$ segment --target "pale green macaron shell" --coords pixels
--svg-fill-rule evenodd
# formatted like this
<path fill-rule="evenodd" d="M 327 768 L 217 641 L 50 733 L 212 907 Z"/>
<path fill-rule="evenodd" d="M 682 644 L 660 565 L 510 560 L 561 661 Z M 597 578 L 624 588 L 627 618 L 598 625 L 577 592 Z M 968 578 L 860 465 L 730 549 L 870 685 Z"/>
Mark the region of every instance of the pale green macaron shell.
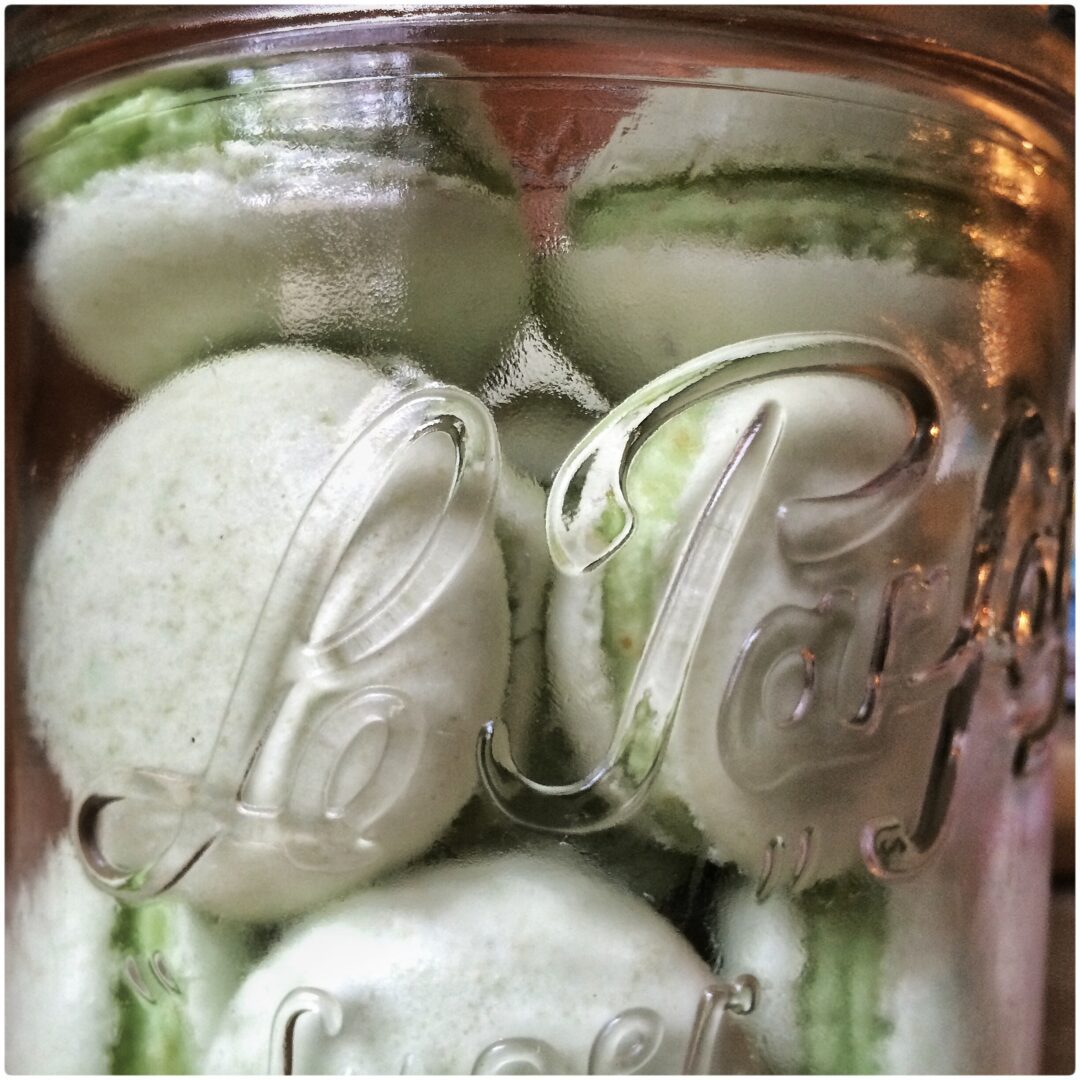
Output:
<path fill-rule="evenodd" d="M 6 937 L 6 1067 L 9 1073 L 42 1075 L 169 1074 L 195 1071 L 250 958 L 249 945 L 237 930 L 208 919 L 175 902 L 158 902 L 139 909 L 123 908 L 89 882 L 69 840 L 63 839 L 46 852 L 34 876 L 16 892 Z"/>
<path fill-rule="evenodd" d="M 875 107 L 863 111 L 851 104 L 852 86 L 840 79 L 791 73 L 720 71 L 714 88 L 657 87 L 588 163 L 570 192 L 566 214 L 567 242 L 540 264 L 538 309 L 553 341 L 616 402 L 669 368 L 724 345 L 767 334 L 839 330 L 902 342 L 968 341 L 977 316 L 977 281 L 988 263 L 975 237 L 987 230 L 985 216 L 953 191 L 910 178 L 941 148 L 917 138 L 928 124 L 902 111 L 918 103 L 894 92 L 861 88 L 857 93 Z"/>
<path fill-rule="evenodd" d="M 686 1053 L 698 999 L 712 979 L 708 968 L 673 928 L 647 906 L 568 855 L 522 853 L 424 869 L 338 903 L 297 926 L 249 976 L 226 1011 L 219 1034 L 203 1065 L 209 1073 L 262 1073 L 282 1048 L 271 1037 L 275 1013 L 289 994 L 303 987 L 324 995 L 316 1012 L 299 1017 L 292 1032 L 296 1073 L 439 1074 L 524 1071 L 553 1074 L 677 1072 Z"/>
<path fill-rule="evenodd" d="M 508 167 L 485 122 L 476 92 L 450 77 L 411 77 L 409 62 L 387 68 L 401 83 L 387 84 L 381 69 L 344 84 L 294 85 L 299 80 L 351 75 L 286 65 L 240 86 L 198 85 L 178 90 L 156 85 L 114 90 L 45 117 L 23 137 L 25 190 L 42 226 L 31 260 L 37 299 L 75 356 L 106 380 L 128 393 L 143 391 L 182 366 L 230 349 L 272 342 L 305 343 L 369 355 L 403 352 L 435 376 L 474 387 L 497 360 L 524 310 L 528 285 L 527 247 Z"/>
<path fill-rule="evenodd" d="M 849 726 L 865 699 L 884 596 L 897 569 L 897 555 L 928 568 L 943 562 L 950 572 L 940 622 L 911 634 L 900 662 L 910 671 L 932 664 L 949 644 L 959 611 L 966 567 L 963 528 L 950 540 L 921 533 L 912 520 L 900 520 L 845 554 L 806 564 L 793 560 L 783 546 L 777 515 L 787 501 L 851 493 L 901 460 L 912 436 L 914 419 L 900 397 L 885 385 L 851 375 L 807 374 L 778 377 L 735 389 L 670 420 L 645 444 L 630 468 L 626 488 L 635 528 L 622 548 L 599 568 L 581 575 L 559 573 L 553 585 L 547 641 L 549 664 L 563 729 L 577 752 L 581 777 L 602 761 L 683 544 L 759 409 L 771 402 L 784 419 L 774 454 L 751 489 L 754 498 L 724 505 L 715 525 L 738 536 L 692 660 L 659 772 L 641 820 L 675 846 L 706 852 L 717 862 L 735 861 L 745 873 L 757 876 L 772 859 L 772 885 L 830 877 L 860 861 L 860 831 L 867 821 L 895 813 L 908 822 L 917 811 L 937 736 L 937 720 L 924 705 L 902 703 L 866 738 Z M 733 676 L 770 619 L 818 620 L 812 613 L 829 595 L 850 623 L 837 622 L 829 647 L 802 636 L 773 645 L 764 673 Z M 577 512 L 605 535 L 610 493 L 595 471 L 586 480 Z M 812 713 L 794 721 L 804 688 L 801 645 L 818 647 Z M 948 491 L 929 490 L 922 514 L 966 516 L 948 501 Z"/>
<path fill-rule="evenodd" d="M 217 753 L 235 751 L 243 732 L 219 729 L 263 602 L 304 510 L 332 467 L 369 421 L 367 399 L 386 382 L 357 362 L 312 350 L 278 347 L 237 354 L 182 373 L 138 404 L 101 439 L 65 489 L 34 559 L 26 597 L 23 647 L 31 725 L 66 787 L 80 798 L 112 767 L 154 768 L 199 777 L 220 735 Z M 389 812 L 371 827 L 375 853 L 363 865 L 301 870 L 273 847 L 216 845 L 185 878 L 182 887 L 192 901 L 210 911 L 239 918 L 267 919 L 298 911 L 421 854 L 440 834 L 476 788 L 474 749 L 479 729 L 500 712 L 507 681 L 510 631 L 504 563 L 492 528 L 488 527 L 418 620 L 350 673 L 356 689 L 388 687 L 412 701 L 428 734 L 414 768 Z M 455 456 L 432 439 L 421 439 L 389 476 L 330 587 L 326 602 L 342 619 L 381 601 L 418 552 L 449 487 Z"/>

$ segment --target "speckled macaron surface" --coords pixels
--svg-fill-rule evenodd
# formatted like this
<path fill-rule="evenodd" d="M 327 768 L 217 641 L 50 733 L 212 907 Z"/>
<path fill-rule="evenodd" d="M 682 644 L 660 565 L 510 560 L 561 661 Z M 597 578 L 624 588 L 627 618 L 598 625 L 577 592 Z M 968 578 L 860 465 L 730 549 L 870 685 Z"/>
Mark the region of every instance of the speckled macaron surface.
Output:
<path fill-rule="evenodd" d="M 626 494 L 635 515 L 634 531 L 609 561 L 589 573 L 556 575 L 549 612 L 548 657 L 563 729 L 580 755 L 579 776 L 602 762 L 677 566 L 685 563 L 688 538 L 729 466 L 752 475 L 751 497 L 719 504 L 709 521 L 736 540 L 719 582 L 703 579 L 694 588 L 717 588 L 687 673 L 648 810 L 643 814 L 670 842 L 777 882 L 807 884 L 861 864 L 860 830 L 869 821 L 896 813 L 907 822 L 917 811 L 937 736 L 937 717 L 914 693 L 898 694 L 882 723 L 859 726 L 882 615 L 895 576 L 913 562 L 928 572 L 941 565 L 940 620 L 910 629 L 894 662 L 900 672 L 929 668 L 947 647 L 961 605 L 966 559 L 963 535 L 945 541 L 903 523 L 879 530 L 880 516 L 853 517 L 848 530 L 852 550 L 823 559 L 796 557 L 785 541 L 780 519 L 785 504 L 854 493 L 901 461 L 914 432 L 909 408 L 889 386 L 848 375 L 802 373 L 744 385 L 673 418 L 648 441 L 629 469 Z M 733 464 L 740 441 L 765 406 L 775 410 L 777 443 L 765 462 Z M 603 533 L 611 493 L 600 472 L 585 481 L 578 513 Z M 948 491 L 929 493 L 926 512 L 946 513 Z M 802 649 L 814 651 L 813 680 L 809 682 Z"/>
<path fill-rule="evenodd" d="M 641 900 L 626 894 L 568 855 L 517 854 L 422 870 L 336 904 L 294 928 L 248 978 L 229 1007 L 203 1068 L 210 1073 L 262 1073 L 281 1050 L 271 1039 L 275 1012 L 290 993 L 303 987 L 322 995 L 322 1004 L 295 1022 L 293 1066 L 298 1073 L 451 1073 L 526 1071 L 556 1074 L 641 1071 L 668 1074 L 680 1070 L 700 993 L 711 982 L 708 968 L 676 931 Z M 340 1022 L 334 1035 L 323 1026 L 336 1015 Z"/>
<path fill-rule="evenodd" d="M 365 403 L 385 382 L 357 362 L 314 350 L 271 348 L 234 355 L 183 373 L 140 402 L 101 439 L 66 487 L 35 557 L 26 598 L 23 650 L 32 729 L 67 788 L 81 799 L 105 772 L 119 768 L 161 769 L 198 778 L 214 755 L 236 754 L 249 733 L 221 727 L 249 642 L 294 531 L 327 474 L 370 420 Z M 273 848 L 239 845 L 216 866 L 213 850 L 184 881 L 194 901 L 222 914 L 266 918 L 298 910 L 419 853 L 440 833 L 476 787 L 472 745 L 481 726 L 498 714 L 507 679 L 509 619 L 503 563 L 492 528 L 488 528 L 418 621 L 348 674 L 354 689 L 389 688 L 411 701 L 413 723 L 429 733 L 409 778 L 382 777 L 396 802 L 375 827 L 376 848 L 362 866 L 301 871 Z M 389 474 L 327 594 L 322 608 L 340 622 L 385 600 L 431 530 L 453 474 L 455 456 L 432 440 L 421 439 Z M 287 776 L 293 766 L 287 753 L 280 764 Z M 374 744 L 370 767 L 382 760 Z"/>

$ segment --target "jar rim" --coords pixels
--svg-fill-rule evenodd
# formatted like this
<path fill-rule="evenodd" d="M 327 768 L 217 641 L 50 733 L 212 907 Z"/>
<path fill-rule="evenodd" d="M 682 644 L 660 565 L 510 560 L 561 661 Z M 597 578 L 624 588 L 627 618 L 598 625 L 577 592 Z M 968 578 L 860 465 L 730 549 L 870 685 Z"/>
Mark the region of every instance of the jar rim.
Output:
<path fill-rule="evenodd" d="M 1050 132 L 1067 154 L 1072 150 L 1075 114 L 1074 47 L 1067 34 L 1052 23 L 1049 5 L 871 5 L 511 4 L 408 4 L 392 2 L 361 7 L 338 7 L 322 4 L 75 6 L 13 5 L 7 13 L 8 122 L 44 96 L 71 83 L 135 63 L 171 59 L 187 51 L 232 47 L 255 34 L 259 53 L 296 50 L 296 37 L 368 24 L 387 30 L 425 25 L 459 29 L 478 26 L 497 37 L 496 28 L 520 30 L 531 23 L 539 30 L 570 20 L 583 29 L 665 30 L 683 37 L 733 35 L 825 55 L 862 58 L 865 78 L 901 73 L 933 83 L 972 87 L 981 100 L 994 101 Z"/>

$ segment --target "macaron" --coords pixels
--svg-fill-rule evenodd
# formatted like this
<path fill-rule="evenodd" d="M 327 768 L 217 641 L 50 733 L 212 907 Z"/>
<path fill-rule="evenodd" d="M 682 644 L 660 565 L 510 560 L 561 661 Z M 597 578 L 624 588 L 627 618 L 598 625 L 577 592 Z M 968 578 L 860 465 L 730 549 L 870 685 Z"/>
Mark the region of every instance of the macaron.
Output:
<path fill-rule="evenodd" d="M 978 285 L 991 268 L 994 239 L 1010 220 L 1002 206 L 977 206 L 963 195 L 965 183 L 948 172 L 977 167 L 948 152 L 947 127 L 927 124 L 916 98 L 883 89 L 857 88 L 843 79 L 786 72 L 718 70 L 712 87 L 656 86 L 585 165 L 568 194 L 564 241 L 539 261 L 536 308 L 551 339 L 602 392 L 617 402 L 672 367 L 720 347 L 767 334 L 824 331 L 872 335 L 906 345 L 964 347 L 978 337 Z"/>
<path fill-rule="evenodd" d="M 770 1070 L 778 1074 L 891 1075 L 971 1072 L 990 1060 L 979 1034 L 985 1002 L 969 965 L 964 965 L 964 931 L 956 925 L 955 892 L 941 874 L 930 873 L 933 880 L 885 886 L 862 874 L 819 884 L 800 896 L 777 893 L 761 901 L 751 879 L 734 884 L 717 899 L 714 927 L 721 979 L 750 971 L 758 984 L 755 1009 L 742 1020 Z"/>
<path fill-rule="evenodd" d="M 664 419 L 635 449 L 626 472 L 618 423 L 582 447 L 568 465 L 591 462 L 571 507 L 573 543 L 595 555 L 616 548 L 590 567 L 575 547 L 571 566 L 557 559 L 549 609 L 548 662 L 562 729 L 577 755 L 577 777 L 590 776 L 607 761 L 620 727 L 636 744 L 615 749 L 632 785 L 647 784 L 647 797 L 633 818 L 670 845 L 735 864 L 769 888 L 804 887 L 862 864 L 867 824 L 894 815 L 914 830 L 934 755 L 945 688 L 937 677 L 901 688 L 905 678 L 933 670 L 947 651 L 962 617 L 974 491 L 969 486 L 932 483 L 935 456 L 923 462 L 926 479 L 898 472 L 916 443 L 913 403 L 886 380 L 850 369 L 805 370 L 812 359 L 795 348 L 778 354 L 771 377 L 739 376 L 738 360 L 728 389 Z M 868 344 L 823 344 L 830 362 L 889 355 Z M 903 496 L 880 504 L 881 485 L 904 474 L 912 481 Z M 951 536 L 923 528 L 924 519 L 944 516 L 959 525 Z M 566 508 L 553 491 L 548 526 L 560 533 Z M 879 644 L 888 625 L 894 632 L 884 670 Z M 621 512 L 613 489 L 622 479 L 630 517 Z M 843 526 L 829 523 L 832 508 L 844 507 Z M 646 388 L 634 402 L 664 398 Z M 889 689 L 872 696 L 877 675 Z M 671 706 L 669 735 L 660 733 Z"/>
<path fill-rule="evenodd" d="M 6 1067 L 12 1073 L 44 1075 L 173 1074 L 193 1071 L 208 1049 L 209 1041 L 252 953 L 251 943 L 236 928 L 206 918 L 179 903 L 163 901 L 135 909 L 123 907 L 90 883 L 69 840 L 64 837 L 46 852 L 33 878 L 17 887 L 9 915 L 6 950 Z"/>
<path fill-rule="evenodd" d="M 666 1075 L 679 1071 L 687 1050 L 699 997 L 711 981 L 711 972 L 683 938 L 644 902 L 613 885 L 570 853 L 520 851 L 514 854 L 424 868 L 340 901 L 296 925 L 249 975 L 228 1007 L 202 1068 L 208 1073 L 259 1073 L 289 1065 L 295 1073 L 348 1074 L 530 1072 L 562 1074 L 645 1072 Z"/>
<path fill-rule="evenodd" d="M 22 641 L 31 726 L 66 788 L 115 848 L 102 873 L 124 879 L 119 891 L 135 889 L 135 877 L 119 875 L 120 857 L 184 871 L 168 888 L 210 912 L 246 920 L 289 915 L 411 860 L 434 842 L 476 788 L 474 746 L 480 728 L 499 713 L 507 683 L 510 643 L 506 574 L 492 523 L 499 456 L 486 410 L 462 391 L 386 379 L 356 361 L 311 349 L 276 347 L 235 354 L 183 372 L 138 403 L 97 443 L 66 486 L 35 554 L 26 595 Z M 462 467 L 439 417 L 463 429 Z M 171 853 L 164 863 L 150 856 L 159 841 Z"/>
<path fill-rule="evenodd" d="M 233 349 L 278 342 L 302 343 L 367 355 L 404 353 L 431 374 L 463 386 L 478 386 L 511 338 L 525 306 L 529 275 L 527 245 L 508 161 L 487 126 L 479 97 L 453 62 L 432 56 L 382 55 L 284 60 L 238 72 L 205 71 L 161 72 L 157 81 L 111 84 L 26 122 L 19 141 L 22 202 L 41 222 L 31 258 L 35 296 L 44 314 L 77 359 L 122 391 L 138 394 L 187 364 Z"/>

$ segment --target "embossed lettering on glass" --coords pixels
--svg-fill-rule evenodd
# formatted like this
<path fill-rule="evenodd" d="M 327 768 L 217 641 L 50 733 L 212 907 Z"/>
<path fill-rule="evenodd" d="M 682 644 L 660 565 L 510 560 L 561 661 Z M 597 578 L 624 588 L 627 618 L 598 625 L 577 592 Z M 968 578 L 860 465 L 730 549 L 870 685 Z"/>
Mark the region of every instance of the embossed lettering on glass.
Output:
<path fill-rule="evenodd" d="M 214 875 L 236 873 L 246 858 L 277 860 L 285 873 L 353 868 L 359 881 L 377 843 L 369 833 L 389 812 L 408 813 L 416 770 L 433 722 L 404 687 L 364 685 L 364 660 L 415 630 L 472 551 L 490 520 L 498 463 L 496 437 L 488 414 L 471 396 L 448 387 L 384 393 L 369 404 L 370 418 L 313 496 L 294 532 L 258 619 L 221 727 L 221 734 L 202 778 L 131 768 L 100 779 L 79 806 L 75 825 L 83 859 L 99 883 L 129 900 L 146 900 L 186 886 L 185 877 L 216 847 L 232 850 L 215 858 Z M 414 442 L 442 437 L 456 462 L 445 502 L 431 504 L 433 527 L 416 558 L 368 610 L 355 611 L 355 588 L 338 580 L 350 572 L 346 558 L 364 526 L 365 514 L 392 475 L 395 458 L 408 454 Z M 154 854 L 143 866 L 124 868 L 103 850 L 100 823 L 105 810 L 124 799 L 135 802 L 139 819 L 158 829 L 163 815 L 168 827 L 153 838 Z"/>

